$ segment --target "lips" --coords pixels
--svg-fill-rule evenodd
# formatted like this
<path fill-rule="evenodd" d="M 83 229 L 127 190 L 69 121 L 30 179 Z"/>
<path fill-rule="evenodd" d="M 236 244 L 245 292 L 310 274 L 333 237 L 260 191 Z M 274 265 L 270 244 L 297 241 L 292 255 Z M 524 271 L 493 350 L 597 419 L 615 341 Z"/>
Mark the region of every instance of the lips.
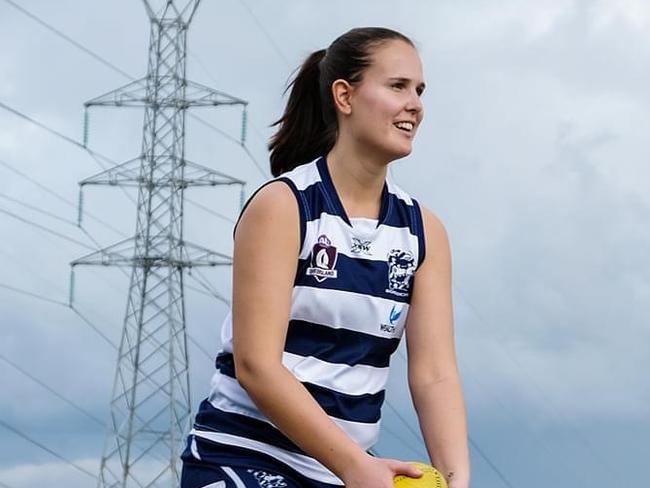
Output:
<path fill-rule="evenodd" d="M 403 131 L 408 132 L 412 132 L 415 126 L 414 122 L 408 121 L 401 121 L 393 124 L 395 127 Z"/>

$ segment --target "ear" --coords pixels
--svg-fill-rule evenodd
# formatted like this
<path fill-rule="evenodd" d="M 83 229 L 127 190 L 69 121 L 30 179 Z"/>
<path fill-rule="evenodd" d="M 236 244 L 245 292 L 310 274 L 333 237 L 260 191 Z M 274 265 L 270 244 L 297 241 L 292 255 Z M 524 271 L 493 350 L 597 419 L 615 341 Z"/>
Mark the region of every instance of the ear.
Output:
<path fill-rule="evenodd" d="M 346 115 L 351 113 L 352 109 L 350 101 L 353 89 L 353 87 L 346 80 L 338 79 L 333 82 L 331 87 L 334 104 L 337 110 Z"/>

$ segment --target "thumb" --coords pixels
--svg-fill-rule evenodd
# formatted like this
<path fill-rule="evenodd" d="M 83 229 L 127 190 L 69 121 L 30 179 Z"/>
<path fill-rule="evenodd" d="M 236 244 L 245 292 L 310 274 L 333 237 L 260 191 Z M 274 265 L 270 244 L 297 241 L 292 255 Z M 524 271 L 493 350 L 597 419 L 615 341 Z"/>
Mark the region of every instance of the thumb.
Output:
<path fill-rule="evenodd" d="M 422 477 L 423 473 L 421 470 L 410 464 L 405 462 L 394 460 L 391 467 L 394 469 L 396 475 L 405 475 L 409 477 L 416 478 Z"/>

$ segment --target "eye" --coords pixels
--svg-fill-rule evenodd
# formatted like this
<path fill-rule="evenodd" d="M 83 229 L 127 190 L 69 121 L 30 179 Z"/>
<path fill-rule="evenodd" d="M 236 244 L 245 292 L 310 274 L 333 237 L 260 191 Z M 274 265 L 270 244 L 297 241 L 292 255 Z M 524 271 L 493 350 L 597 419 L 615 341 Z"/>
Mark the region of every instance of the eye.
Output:
<path fill-rule="evenodd" d="M 393 88 L 400 89 L 404 88 L 405 86 L 404 82 L 396 82 L 391 85 Z"/>

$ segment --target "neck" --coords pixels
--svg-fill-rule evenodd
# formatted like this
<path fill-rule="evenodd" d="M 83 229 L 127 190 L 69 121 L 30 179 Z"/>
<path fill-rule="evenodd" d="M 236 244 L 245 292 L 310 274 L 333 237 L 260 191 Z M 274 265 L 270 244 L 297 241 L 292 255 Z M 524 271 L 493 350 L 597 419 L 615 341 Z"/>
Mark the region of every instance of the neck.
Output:
<path fill-rule="evenodd" d="M 372 156 L 365 149 L 363 152 L 339 139 L 333 148 L 326 156 L 329 171 L 334 185 L 349 218 L 358 217 L 377 218 L 379 213 L 382 191 L 386 177 L 388 162 Z"/>

